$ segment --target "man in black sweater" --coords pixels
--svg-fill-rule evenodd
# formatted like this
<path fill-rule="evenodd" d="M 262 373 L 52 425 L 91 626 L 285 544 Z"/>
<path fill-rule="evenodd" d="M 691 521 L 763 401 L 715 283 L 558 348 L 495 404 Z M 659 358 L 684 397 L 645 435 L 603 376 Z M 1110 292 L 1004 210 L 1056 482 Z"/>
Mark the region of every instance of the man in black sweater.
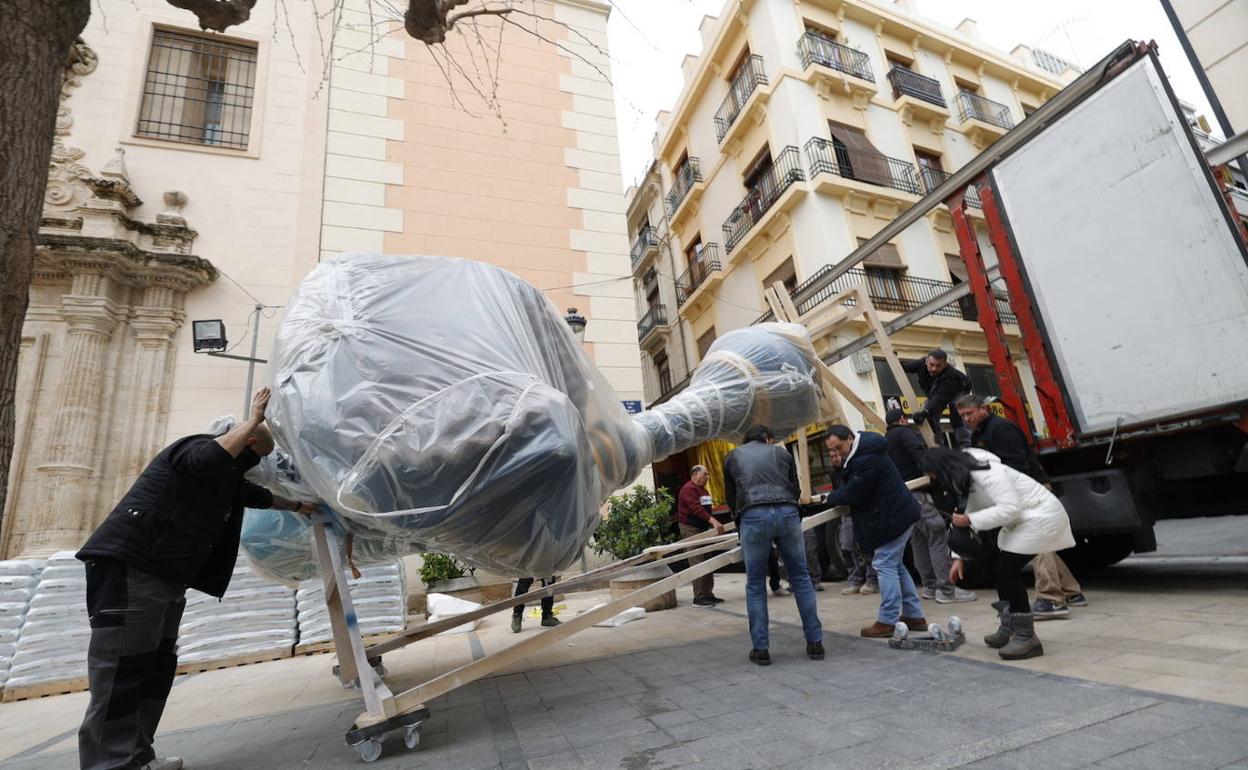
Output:
<path fill-rule="evenodd" d="M 1029 476 L 1045 486 L 1050 486 L 1050 478 L 1031 448 L 1027 435 L 1014 423 L 991 412 L 984 397 L 969 394 L 959 398 L 955 404 L 956 410 L 971 429 L 971 446 L 992 452 L 1006 465 Z M 1033 605 L 1033 614 L 1038 621 L 1069 616 L 1069 606 L 1087 606 L 1087 600 L 1079 583 L 1059 554 L 1055 553 L 1038 554 L 1032 562 L 1037 597 Z"/>
<path fill-rule="evenodd" d="M 196 435 L 177 440 L 158 454 L 76 556 L 86 564 L 87 604 L 92 633 L 88 653 L 88 680 L 91 697 L 79 734 L 80 767 L 84 770 L 138 769 L 143 770 L 179 770 L 183 761 L 177 757 L 157 758 L 151 745 L 175 675 L 177 636 L 188 586 L 220 598 L 226 592 L 238 553 L 244 508 L 279 509 L 311 514 L 313 505 L 285 500 L 246 480 L 243 475 L 274 449 L 274 442 L 264 422 L 270 389 L 264 387 L 254 395 L 250 417 L 221 436 Z"/>
<path fill-rule="evenodd" d="M 952 556 L 948 543 L 948 531 L 946 521 L 933 504 L 930 493 L 914 490 L 913 495 L 920 505 L 920 519 L 915 525 L 909 541 L 915 567 L 922 578 L 921 598 L 944 604 L 949 603 L 974 601 L 977 597 L 975 593 L 955 586 L 949 579 Z M 886 412 L 885 419 L 888 427 L 885 435 L 888 455 L 904 481 L 922 477 L 918 462 L 927 448 L 901 409 L 893 409 Z"/>
<path fill-rule="evenodd" d="M 938 348 L 931 351 L 922 359 L 902 363 L 902 367 L 907 372 L 917 374 L 919 383 L 927 398 L 923 409 L 914 413 L 913 419 L 917 423 L 928 422 L 938 440 L 942 435 L 940 424 L 941 416 L 947 407 L 950 411 L 950 423 L 953 430 L 954 446 L 965 446 L 971 437 L 957 411 L 952 406 L 959 396 L 971 393 L 972 388 L 970 379 L 965 373 L 955 368 L 949 363 L 946 351 Z"/>

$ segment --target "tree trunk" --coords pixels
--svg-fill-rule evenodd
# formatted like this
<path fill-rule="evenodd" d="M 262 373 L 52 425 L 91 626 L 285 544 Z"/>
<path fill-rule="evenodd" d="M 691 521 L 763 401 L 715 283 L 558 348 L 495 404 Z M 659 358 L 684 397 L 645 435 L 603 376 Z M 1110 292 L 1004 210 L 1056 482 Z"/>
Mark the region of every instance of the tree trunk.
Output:
<path fill-rule="evenodd" d="M 15 393 L 19 350 L 52 147 L 62 78 L 71 46 L 85 26 L 90 14 L 90 0 L 0 0 L 0 111 L 0 329 L 0 517 L 4 509 L 8 488 L 10 463 L 15 440 Z"/>

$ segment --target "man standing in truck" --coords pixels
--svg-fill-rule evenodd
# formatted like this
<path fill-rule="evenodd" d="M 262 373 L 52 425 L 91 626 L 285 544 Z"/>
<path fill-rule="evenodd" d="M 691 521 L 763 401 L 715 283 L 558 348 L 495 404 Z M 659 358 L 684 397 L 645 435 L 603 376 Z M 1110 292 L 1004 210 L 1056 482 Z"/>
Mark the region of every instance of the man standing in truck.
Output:
<path fill-rule="evenodd" d="M 1012 422 L 992 413 L 983 397 L 970 394 L 959 397 L 955 404 L 956 411 L 971 430 L 971 446 L 992 452 L 1006 465 L 1051 488 L 1049 476 L 1040 463 L 1023 431 Z M 1088 605 L 1081 586 L 1058 553 L 1040 553 L 1032 562 L 1035 579 L 1036 598 L 1031 613 L 1039 620 L 1060 618 L 1070 615 L 1070 606 L 1081 607 Z"/>
<path fill-rule="evenodd" d="M 942 435 L 940 424 L 941 417 L 946 408 L 950 408 L 950 423 L 953 430 L 953 446 L 965 446 L 970 440 L 969 433 L 957 411 L 951 407 L 959 397 L 970 393 L 972 389 L 971 381 L 965 373 L 955 368 L 949 363 L 947 351 L 938 348 L 931 351 L 922 359 L 902 363 L 902 367 L 907 372 L 917 374 L 920 387 L 928 398 L 924 406 L 912 416 L 917 425 L 927 420 L 938 441 Z"/>

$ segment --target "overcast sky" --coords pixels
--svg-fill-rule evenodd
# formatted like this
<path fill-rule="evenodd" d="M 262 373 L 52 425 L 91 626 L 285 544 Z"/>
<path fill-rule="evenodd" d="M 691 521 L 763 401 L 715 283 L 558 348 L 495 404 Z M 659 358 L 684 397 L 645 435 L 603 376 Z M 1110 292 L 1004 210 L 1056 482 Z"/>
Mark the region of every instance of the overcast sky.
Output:
<path fill-rule="evenodd" d="M 980 37 L 989 45 L 1007 52 L 1020 42 L 1040 47 L 1083 66 L 1094 62 L 1127 38 L 1157 40 L 1161 60 L 1178 96 L 1192 103 L 1213 123 L 1213 117 L 1158 0 L 1048 0 L 1028 2 L 993 0 L 914 0 L 921 14 L 951 28 L 967 17 L 977 20 Z M 609 23 L 623 178 L 626 187 L 642 174 L 652 158 L 651 142 L 655 129 L 655 114 L 673 106 L 682 86 L 681 62 L 687 53 L 700 53 L 698 26 L 704 14 L 718 15 L 727 0 L 611 0 L 616 7 Z"/>

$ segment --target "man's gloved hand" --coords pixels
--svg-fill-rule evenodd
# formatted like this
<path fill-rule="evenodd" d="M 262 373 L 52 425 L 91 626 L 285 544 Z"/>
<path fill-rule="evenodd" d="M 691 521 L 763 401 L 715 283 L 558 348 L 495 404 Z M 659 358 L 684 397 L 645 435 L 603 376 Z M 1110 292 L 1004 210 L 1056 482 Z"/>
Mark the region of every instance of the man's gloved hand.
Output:
<path fill-rule="evenodd" d="M 912 421 L 916 424 L 924 423 L 929 421 L 929 413 L 925 410 L 921 410 L 912 414 Z"/>

